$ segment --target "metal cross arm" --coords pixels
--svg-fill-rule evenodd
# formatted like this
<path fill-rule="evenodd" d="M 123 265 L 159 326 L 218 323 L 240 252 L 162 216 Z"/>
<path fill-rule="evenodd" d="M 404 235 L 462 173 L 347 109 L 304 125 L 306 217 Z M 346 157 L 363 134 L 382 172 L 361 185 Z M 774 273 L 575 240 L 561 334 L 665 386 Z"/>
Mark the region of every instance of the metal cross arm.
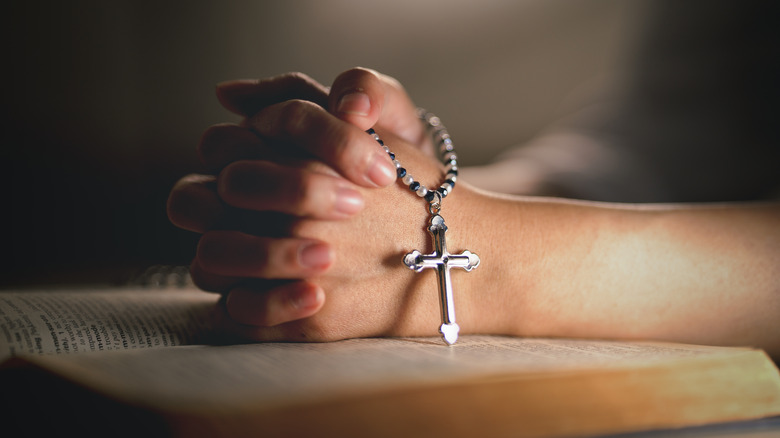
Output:
<path fill-rule="evenodd" d="M 432 235 L 434 248 L 432 254 L 424 255 L 415 249 L 404 257 L 404 264 L 416 272 L 422 272 L 425 268 L 437 269 L 438 277 L 442 322 L 439 330 L 445 342 L 450 345 L 454 344 L 458 337 L 459 327 L 456 322 L 455 316 L 452 285 L 450 273 L 451 268 L 460 268 L 470 271 L 479 265 L 480 260 L 477 255 L 467 250 L 459 254 L 449 254 L 446 247 L 445 233 L 447 229 L 444 219 L 437 214 L 431 217 L 429 231 Z"/>

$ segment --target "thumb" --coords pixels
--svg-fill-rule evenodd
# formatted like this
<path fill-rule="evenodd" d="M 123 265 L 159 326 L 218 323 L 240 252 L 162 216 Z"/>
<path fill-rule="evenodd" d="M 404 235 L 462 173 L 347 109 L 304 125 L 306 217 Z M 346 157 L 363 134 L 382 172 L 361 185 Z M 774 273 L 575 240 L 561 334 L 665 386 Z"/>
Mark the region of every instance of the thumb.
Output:
<path fill-rule="evenodd" d="M 340 74 L 334 81 L 328 99 L 329 112 L 339 118 L 364 130 L 375 127 L 389 131 L 410 143 L 418 145 L 422 144 L 427 137 L 424 126 L 417 117 L 417 109 L 400 83 L 395 79 L 372 70 L 363 68 L 354 68 Z"/>

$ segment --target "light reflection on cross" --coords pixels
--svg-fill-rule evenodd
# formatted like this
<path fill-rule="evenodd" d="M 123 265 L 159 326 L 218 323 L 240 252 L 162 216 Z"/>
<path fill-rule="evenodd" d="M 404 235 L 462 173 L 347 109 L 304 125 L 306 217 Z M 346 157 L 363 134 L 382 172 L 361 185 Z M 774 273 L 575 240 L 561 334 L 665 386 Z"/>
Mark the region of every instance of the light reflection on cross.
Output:
<path fill-rule="evenodd" d="M 441 215 L 436 214 L 431 217 L 429 229 L 433 239 L 433 254 L 424 255 L 415 249 L 404 257 L 404 264 L 416 272 L 420 272 L 427 268 L 437 268 L 441 308 L 442 324 L 439 330 L 445 342 L 450 345 L 454 344 L 458 337 L 459 327 L 455 321 L 455 316 L 453 296 L 450 273 L 450 269 L 454 267 L 461 268 L 470 271 L 479 265 L 480 260 L 477 255 L 467 250 L 460 254 L 449 254 L 446 247 L 445 234 L 447 227 Z"/>

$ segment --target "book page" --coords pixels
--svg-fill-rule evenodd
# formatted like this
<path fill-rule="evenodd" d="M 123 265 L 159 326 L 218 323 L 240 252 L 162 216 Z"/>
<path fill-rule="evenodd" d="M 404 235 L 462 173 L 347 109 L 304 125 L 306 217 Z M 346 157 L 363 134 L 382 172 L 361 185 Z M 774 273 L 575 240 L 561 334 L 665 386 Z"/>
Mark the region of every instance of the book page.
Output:
<path fill-rule="evenodd" d="M 729 353 L 735 349 L 655 343 L 521 338 L 482 336 L 463 336 L 455 346 L 448 347 L 437 338 L 383 339 L 358 339 L 322 344 L 271 343 L 224 346 L 198 346 L 142 351 L 122 351 L 96 354 L 32 358 L 35 362 L 95 388 L 136 403 L 183 409 L 232 409 L 242 406 L 278 403 L 391 386 L 427 384 L 465 378 L 481 378 L 506 374 L 564 372 L 589 368 L 644 366 L 660 361 L 673 361 L 696 356 Z"/>
<path fill-rule="evenodd" d="M 22 354 L 69 353 L 176 346 L 201 342 L 203 335 L 209 331 L 208 313 L 217 299 L 215 295 L 193 290 L 181 290 L 131 289 L 117 288 L 104 290 L 0 292 L 0 361 Z"/>

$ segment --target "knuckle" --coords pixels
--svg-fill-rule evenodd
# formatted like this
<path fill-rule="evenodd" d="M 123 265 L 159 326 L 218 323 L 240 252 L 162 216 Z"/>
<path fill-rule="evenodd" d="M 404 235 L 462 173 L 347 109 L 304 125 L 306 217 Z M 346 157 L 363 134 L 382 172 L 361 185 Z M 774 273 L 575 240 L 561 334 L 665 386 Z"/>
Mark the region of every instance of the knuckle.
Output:
<path fill-rule="evenodd" d="M 264 266 L 265 262 L 264 253 L 264 245 L 255 241 L 256 238 L 234 231 L 215 230 L 204 233 L 199 240 L 196 251 L 196 261 L 206 273 L 224 276 L 245 275 L 247 269 L 255 264 Z"/>
<path fill-rule="evenodd" d="M 321 154 L 338 169 L 350 172 L 360 159 L 362 155 L 370 157 L 370 154 L 362 153 L 361 140 L 360 136 L 365 135 L 362 131 L 339 124 L 335 124 L 327 127 L 325 131 L 319 136 L 323 141 L 326 146 L 322 148 Z"/>
<path fill-rule="evenodd" d="M 232 163 L 225 167 L 217 179 L 216 190 L 219 197 L 227 204 L 235 207 L 251 209 L 261 211 L 277 211 L 299 216 L 306 215 L 315 210 L 320 201 L 318 195 L 321 175 L 301 169 L 290 169 L 270 162 L 258 161 L 241 161 Z"/>
<path fill-rule="evenodd" d="M 235 322 L 241 324 L 245 324 L 257 327 L 266 327 L 271 326 L 272 315 L 269 311 L 267 304 L 258 299 L 260 296 L 251 297 L 247 295 L 254 293 L 239 289 L 234 289 L 229 292 L 227 296 L 225 308 L 228 316 Z"/>
<path fill-rule="evenodd" d="M 347 129 L 339 138 L 342 140 L 334 146 L 339 149 L 339 153 L 346 158 L 348 153 L 358 153 L 363 149 L 357 146 L 361 145 L 361 141 L 365 141 L 365 136 L 363 132 L 358 130 Z M 369 153 L 363 153 L 362 156 L 367 157 L 372 155 Z"/>
<path fill-rule="evenodd" d="M 242 190 L 243 180 L 243 176 L 246 171 L 246 163 L 242 162 L 233 162 L 225 167 L 220 173 L 216 180 L 217 192 L 218 196 L 227 204 L 235 206 L 240 203 L 240 195 L 238 191 Z"/>
<path fill-rule="evenodd" d="M 307 172 L 303 172 L 300 177 L 294 179 L 286 185 L 288 189 L 286 194 L 292 210 L 291 213 L 296 215 L 303 216 L 316 211 L 316 205 L 319 198 L 316 193 L 318 185 L 316 176 Z"/>
<path fill-rule="evenodd" d="M 300 72 L 290 72 L 271 79 L 278 84 L 278 88 L 285 90 L 287 98 L 295 98 L 309 100 L 320 104 L 325 102 L 327 98 L 328 90 L 319 83 L 307 75 Z"/>
<path fill-rule="evenodd" d="M 238 126 L 231 123 L 221 123 L 210 126 L 201 134 L 200 145 L 219 143 L 237 129 L 238 129 Z"/>
<path fill-rule="evenodd" d="M 324 223 L 323 221 L 308 219 L 302 219 L 291 222 L 287 228 L 291 237 L 298 238 L 302 238 L 322 240 Z"/>
<path fill-rule="evenodd" d="M 215 277 L 206 273 L 199 267 L 197 263 L 193 263 L 190 267 L 190 277 L 194 285 L 204 291 L 217 292 L 223 292 L 229 288 L 233 283 L 228 279 Z"/>
<path fill-rule="evenodd" d="M 273 275 L 275 271 L 271 263 L 275 260 L 272 249 L 273 241 L 266 238 L 250 236 L 236 231 L 224 231 L 219 230 L 205 232 L 199 240 L 196 251 L 196 261 L 205 273 L 224 276 L 263 278 Z"/>
<path fill-rule="evenodd" d="M 333 177 L 340 177 L 341 175 L 331 166 L 320 160 L 308 160 L 302 165 L 302 169 L 306 170 L 306 171 L 322 175 L 325 175 Z"/>
<path fill-rule="evenodd" d="M 218 260 L 218 257 L 215 257 L 215 253 L 220 251 L 217 250 L 218 244 L 218 232 L 206 232 L 200 237 L 196 250 L 196 262 L 202 270 L 207 272 L 215 270 L 215 264 Z"/>
<path fill-rule="evenodd" d="M 349 129 L 343 129 L 343 126 L 339 125 L 335 125 L 330 127 L 324 138 L 328 139 L 330 154 L 335 158 L 339 158 L 343 157 L 345 152 L 349 150 L 356 138 L 355 133 Z"/>
<path fill-rule="evenodd" d="M 168 218 L 173 224 L 179 226 L 186 221 L 183 213 L 187 187 L 184 179 L 182 179 L 171 189 L 166 204 L 166 210 Z"/>
<path fill-rule="evenodd" d="M 217 194 L 226 204 L 233 205 L 232 198 L 231 184 L 233 169 L 233 165 L 231 164 L 222 170 L 219 175 L 217 181 Z"/>
<path fill-rule="evenodd" d="M 273 277 L 277 270 L 273 266 L 278 257 L 272 249 L 266 244 L 262 245 L 256 245 L 253 249 L 253 263 L 255 267 L 256 276 L 263 278 L 269 278 Z"/>
<path fill-rule="evenodd" d="M 312 109 L 313 103 L 298 99 L 293 99 L 280 104 L 278 129 L 286 136 L 295 136 L 300 133 L 306 131 L 309 124 L 309 114 Z"/>
<path fill-rule="evenodd" d="M 236 129 L 241 129 L 236 125 L 228 123 L 224 123 L 211 126 L 202 134 L 197 147 L 197 152 L 201 162 L 206 163 L 210 162 L 220 149 L 220 145 L 231 135 L 235 133 Z"/>
<path fill-rule="evenodd" d="M 274 299 L 271 294 L 267 293 L 263 295 L 261 303 L 257 303 L 256 315 L 256 319 L 253 317 L 255 325 L 266 327 L 271 327 L 279 325 L 281 323 L 286 322 L 284 315 L 284 309 L 281 308 L 273 303 Z"/>
<path fill-rule="evenodd" d="M 290 236 L 294 238 L 302 237 L 307 235 L 307 231 L 309 227 L 310 220 L 299 219 L 291 221 L 287 226 L 285 232 Z"/>
<path fill-rule="evenodd" d="M 191 215 L 193 205 L 198 203 L 207 189 L 204 185 L 211 180 L 201 175 L 192 174 L 181 178 L 174 186 L 169 194 L 166 204 L 166 210 L 169 220 L 175 225 L 185 228 L 191 227 L 194 219 Z"/>
<path fill-rule="evenodd" d="M 341 161 L 341 167 L 351 172 L 354 178 L 367 172 L 370 167 L 374 162 L 376 153 L 373 148 L 366 147 L 365 139 L 357 136 L 363 134 L 359 131 L 355 132 L 350 131 L 343 136 L 343 141 L 334 145 L 334 148 L 339 150 L 338 156 Z"/>
<path fill-rule="evenodd" d="M 281 78 L 283 80 L 293 96 L 299 96 L 299 97 L 312 95 L 311 94 L 313 90 L 319 90 L 322 88 L 319 83 L 307 75 L 301 72 L 289 72 L 282 75 Z"/>
<path fill-rule="evenodd" d="M 296 72 L 289 72 L 281 74 L 279 77 L 282 80 L 288 81 L 292 85 L 300 84 L 302 86 L 310 83 L 314 80 L 303 72 L 294 71 Z"/>

